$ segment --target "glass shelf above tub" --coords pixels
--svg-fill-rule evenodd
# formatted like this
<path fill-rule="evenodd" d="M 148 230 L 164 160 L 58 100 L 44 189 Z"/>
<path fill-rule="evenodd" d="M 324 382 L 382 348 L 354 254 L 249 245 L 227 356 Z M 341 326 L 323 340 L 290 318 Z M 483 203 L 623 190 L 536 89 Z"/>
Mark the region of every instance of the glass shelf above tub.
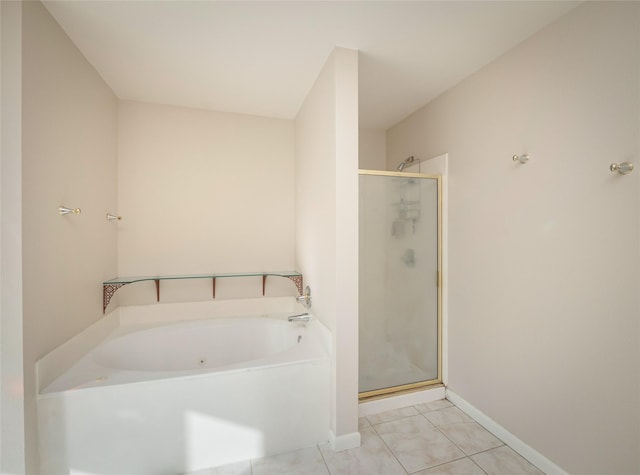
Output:
<path fill-rule="evenodd" d="M 154 281 L 156 289 L 156 296 L 158 303 L 160 299 L 160 282 L 166 280 L 212 279 L 212 295 L 215 300 L 216 286 L 216 279 L 221 278 L 246 277 L 262 277 L 262 294 L 265 295 L 266 280 L 268 276 L 275 276 L 288 278 L 295 283 L 299 295 L 303 295 L 303 278 L 302 274 L 296 271 L 277 271 L 275 272 L 257 272 L 235 273 L 221 273 L 178 275 L 156 276 L 118 277 L 103 282 L 103 313 L 105 313 L 108 305 L 115 292 L 122 286 L 133 283 L 147 281 Z"/>

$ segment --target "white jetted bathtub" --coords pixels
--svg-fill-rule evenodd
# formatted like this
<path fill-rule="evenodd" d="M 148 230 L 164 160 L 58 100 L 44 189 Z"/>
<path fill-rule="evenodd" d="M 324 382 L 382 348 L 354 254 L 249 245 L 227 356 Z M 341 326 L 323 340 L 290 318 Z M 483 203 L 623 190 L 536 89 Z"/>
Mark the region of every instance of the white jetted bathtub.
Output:
<path fill-rule="evenodd" d="M 264 298 L 239 301 L 203 302 L 183 304 L 160 304 L 117 309 L 89 329 L 43 358 L 38 364 L 40 391 L 38 402 L 41 464 L 41 473 L 86 475 L 119 474 L 178 474 L 316 444 L 327 441 L 329 432 L 330 335 L 321 323 L 313 319 L 308 323 L 289 323 L 286 317 L 303 311 L 293 298 Z"/>

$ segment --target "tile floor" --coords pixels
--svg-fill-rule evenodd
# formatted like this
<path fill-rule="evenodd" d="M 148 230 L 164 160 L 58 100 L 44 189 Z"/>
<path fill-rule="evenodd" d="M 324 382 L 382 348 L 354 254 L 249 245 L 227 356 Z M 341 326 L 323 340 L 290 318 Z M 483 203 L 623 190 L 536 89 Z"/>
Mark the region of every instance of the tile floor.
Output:
<path fill-rule="evenodd" d="M 190 473 L 189 475 L 405 475 L 542 475 L 543 473 L 490 433 L 446 399 L 430 403 L 420 404 L 360 418 L 359 423 L 362 443 L 359 448 L 334 453 L 327 445 L 314 446 L 286 453 Z"/>

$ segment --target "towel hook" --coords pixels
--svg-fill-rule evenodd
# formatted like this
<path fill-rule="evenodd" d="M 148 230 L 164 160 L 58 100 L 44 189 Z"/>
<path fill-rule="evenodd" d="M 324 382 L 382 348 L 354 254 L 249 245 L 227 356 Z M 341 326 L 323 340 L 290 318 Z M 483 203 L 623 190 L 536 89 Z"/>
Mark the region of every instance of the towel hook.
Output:
<path fill-rule="evenodd" d="M 122 220 L 122 216 L 117 216 L 110 213 L 107 213 L 106 215 L 106 219 L 111 222 L 112 221 L 118 221 Z"/>
<path fill-rule="evenodd" d="M 521 155 L 513 155 L 513 158 L 512 156 L 513 161 L 518 161 L 522 164 L 526 164 L 529 159 L 530 158 L 528 154 L 523 154 Z"/>
<path fill-rule="evenodd" d="M 61 215 L 73 214 L 77 215 L 81 214 L 81 209 L 79 208 L 69 208 L 61 205 L 58 209 L 58 213 Z"/>
<path fill-rule="evenodd" d="M 617 172 L 620 174 L 624 175 L 628 174 L 632 172 L 634 168 L 633 164 L 629 162 L 622 162 L 620 163 L 612 163 L 610 166 L 610 171 L 613 172 Z"/>

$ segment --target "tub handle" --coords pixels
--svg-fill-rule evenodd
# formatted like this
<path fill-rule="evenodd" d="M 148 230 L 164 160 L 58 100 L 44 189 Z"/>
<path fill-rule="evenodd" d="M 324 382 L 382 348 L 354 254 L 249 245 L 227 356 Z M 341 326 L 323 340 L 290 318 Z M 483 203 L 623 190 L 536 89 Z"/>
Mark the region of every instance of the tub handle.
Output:
<path fill-rule="evenodd" d="M 309 286 L 307 285 L 304 290 L 304 294 L 297 297 L 296 300 L 303 305 L 308 309 L 311 307 L 311 291 Z"/>

